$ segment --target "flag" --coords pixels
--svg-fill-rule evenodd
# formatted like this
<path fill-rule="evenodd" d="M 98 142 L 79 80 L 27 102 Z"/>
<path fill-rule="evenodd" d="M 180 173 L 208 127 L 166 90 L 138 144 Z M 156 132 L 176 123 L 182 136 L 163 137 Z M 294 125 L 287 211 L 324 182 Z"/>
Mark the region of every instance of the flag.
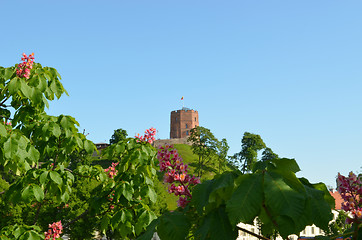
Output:
<path fill-rule="evenodd" d="M 183 100 L 185 98 L 182 96 L 181 100 Z"/>

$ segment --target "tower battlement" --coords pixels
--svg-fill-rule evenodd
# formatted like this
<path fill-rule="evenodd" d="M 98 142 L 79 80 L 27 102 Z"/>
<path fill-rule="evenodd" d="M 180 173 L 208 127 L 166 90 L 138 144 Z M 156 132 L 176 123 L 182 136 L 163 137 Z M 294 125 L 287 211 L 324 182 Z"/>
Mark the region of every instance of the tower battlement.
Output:
<path fill-rule="evenodd" d="M 182 109 L 173 111 L 171 112 L 170 131 L 170 137 L 171 139 L 176 138 L 184 138 L 189 136 L 190 134 L 190 130 L 195 127 L 200 125 L 199 124 L 199 120 L 198 111 L 191 109 L 183 107 Z"/>

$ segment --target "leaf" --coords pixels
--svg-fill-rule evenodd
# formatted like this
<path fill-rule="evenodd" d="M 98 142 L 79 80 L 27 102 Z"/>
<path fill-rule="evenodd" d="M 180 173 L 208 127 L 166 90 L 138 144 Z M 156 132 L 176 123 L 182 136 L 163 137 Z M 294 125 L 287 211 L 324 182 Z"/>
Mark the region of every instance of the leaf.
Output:
<path fill-rule="evenodd" d="M 108 228 L 109 222 L 110 224 L 110 219 L 108 214 L 104 216 L 102 217 L 104 218 L 102 218 L 100 226 L 101 226 L 100 229 L 102 233 L 105 233 Z"/>
<path fill-rule="evenodd" d="M 192 192 L 192 202 L 199 214 L 201 214 L 202 213 L 204 208 L 208 203 L 209 199 L 209 196 L 212 190 L 213 180 L 209 180 L 195 186 Z"/>
<path fill-rule="evenodd" d="M 62 201 L 66 203 L 67 202 L 69 201 L 69 195 L 67 191 L 66 191 L 62 194 L 61 199 Z"/>
<path fill-rule="evenodd" d="M 157 231 L 158 234 L 161 239 L 184 240 L 185 240 L 188 235 L 191 225 L 187 217 L 181 213 L 177 212 L 167 212 L 158 219 L 160 219 L 160 223 L 158 224 Z"/>
<path fill-rule="evenodd" d="M 145 233 L 136 239 L 137 240 L 152 240 L 156 230 L 155 229 L 159 223 L 159 219 L 156 219 L 152 221 L 148 226 Z"/>
<path fill-rule="evenodd" d="M 299 232 L 300 231 L 296 232 L 296 231 L 293 219 L 287 216 L 281 215 L 276 217 L 276 221 L 278 225 L 278 230 L 283 239 L 287 239 L 288 236 L 292 234 L 298 234 Z"/>
<path fill-rule="evenodd" d="M 4 144 L 5 159 L 6 158 L 11 158 L 13 154 L 14 155 L 15 155 L 18 149 L 18 139 L 13 135 L 12 134 Z"/>
<path fill-rule="evenodd" d="M 15 68 L 5 68 L 4 79 L 6 80 L 10 79 L 15 72 Z"/>
<path fill-rule="evenodd" d="M 226 240 L 235 240 L 237 237 L 237 232 L 235 228 L 234 230 L 234 225 L 231 224 L 223 207 L 218 207 L 220 208 L 215 209 L 204 217 L 203 221 L 200 227 L 195 234 L 198 238 L 196 239 L 205 240 L 203 239 L 217 240 L 221 239 Z"/>
<path fill-rule="evenodd" d="M 147 194 L 149 198 L 151 201 L 151 202 L 155 203 L 157 199 L 157 195 L 153 188 L 150 186 L 148 186 L 148 192 Z"/>
<path fill-rule="evenodd" d="M 143 229 L 147 227 L 150 222 L 150 218 L 149 211 L 145 210 L 139 215 L 137 222 L 135 226 L 135 230 L 137 236 L 138 235 L 143 231 Z"/>
<path fill-rule="evenodd" d="M 240 176 L 237 180 L 239 183 L 239 185 L 234 192 L 230 199 L 226 204 L 226 211 L 228 214 L 231 223 L 234 225 L 238 224 L 240 222 L 248 223 L 254 220 L 259 213 L 263 202 L 263 197 L 262 174 L 260 173 L 258 174 L 247 174 Z"/>
<path fill-rule="evenodd" d="M 134 191 L 131 185 L 127 182 L 126 183 L 125 181 L 124 186 L 122 193 L 125 198 L 129 201 L 133 199 L 132 198 Z"/>
<path fill-rule="evenodd" d="M 41 184 L 45 185 L 44 184 L 46 183 L 47 177 L 49 172 L 48 171 L 44 171 L 40 176 L 39 180 Z"/>
<path fill-rule="evenodd" d="M 84 148 L 86 151 L 86 152 L 90 154 L 91 152 L 92 154 L 95 149 L 95 147 L 93 143 L 94 142 L 92 142 L 88 140 L 84 140 Z"/>
<path fill-rule="evenodd" d="M 233 172 L 226 172 L 214 178 L 213 189 L 209 197 L 209 202 L 216 202 L 218 206 L 219 205 L 224 203 L 224 201 L 229 200 L 233 192 L 234 186 L 234 178 L 236 177 Z"/>
<path fill-rule="evenodd" d="M 54 123 L 53 125 L 52 123 L 52 128 L 51 130 L 54 136 L 58 138 L 61 134 L 61 129 L 59 125 Z"/>
<path fill-rule="evenodd" d="M 25 200 L 27 202 L 31 200 L 32 192 L 32 190 L 31 185 L 29 185 L 25 188 L 24 188 L 21 195 L 23 200 Z"/>
<path fill-rule="evenodd" d="M 10 95 L 15 95 L 13 94 L 17 93 L 21 86 L 21 82 L 19 78 L 14 78 L 11 80 L 10 81 L 7 86 L 8 86 L 8 88 Z"/>
<path fill-rule="evenodd" d="M 276 168 L 282 171 L 291 171 L 295 173 L 299 172 L 300 170 L 299 166 L 298 165 L 295 160 L 295 159 L 282 158 L 280 159 L 275 159 L 271 162 L 274 162 L 276 164 Z"/>
<path fill-rule="evenodd" d="M 290 187 L 283 181 L 283 177 L 279 174 L 275 172 L 270 171 L 264 173 L 264 186 L 265 204 L 269 209 L 273 215 L 285 215 L 291 217 L 292 219 L 297 218 L 303 213 L 305 202 L 305 194 L 300 193 L 296 191 Z"/>
<path fill-rule="evenodd" d="M 25 81 L 21 81 L 21 86 L 20 88 L 22 92 L 25 97 L 32 100 L 33 101 L 32 97 L 33 93 L 32 92 L 32 88 L 28 86 L 28 85 Z"/>
<path fill-rule="evenodd" d="M 35 197 L 38 202 L 41 202 L 44 198 L 44 193 L 41 187 L 37 185 L 34 185 L 33 188 L 33 192 Z"/>
<path fill-rule="evenodd" d="M 0 124 L 0 135 L 3 137 L 7 136 L 7 134 L 8 134 L 6 129 L 4 125 L 1 123 Z"/>
<path fill-rule="evenodd" d="M 58 172 L 52 171 L 49 172 L 50 177 L 56 184 L 60 185 L 62 184 L 62 180 Z"/>
<path fill-rule="evenodd" d="M 323 229 L 328 229 L 328 225 L 329 223 L 333 218 L 333 214 L 332 214 L 330 205 L 325 201 L 323 192 L 317 189 L 314 189 L 313 186 L 306 186 L 305 185 L 308 196 L 308 201 L 310 201 L 311 206 L 310 211 L 312 212 L 310 212 L 313 217 L 313 223 L 317 226 Z"/>

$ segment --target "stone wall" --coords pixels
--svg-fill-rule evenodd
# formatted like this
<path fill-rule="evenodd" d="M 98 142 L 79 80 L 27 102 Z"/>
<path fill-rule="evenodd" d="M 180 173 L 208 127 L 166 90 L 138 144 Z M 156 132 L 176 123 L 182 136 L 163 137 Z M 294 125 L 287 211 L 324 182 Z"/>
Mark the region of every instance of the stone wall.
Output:
<path fill-rule="evenodd" d="M 186 144 L 191 145 L 191 143 L 189 142 L 187 142 L 187 138 L 176 138 L 174 139 L 163 139 L 155 140 L 153 144 L 154 147 L 158 147 L 159 145 L 163 146 L 167 144 L 171 145 L 176 144 Z"/>

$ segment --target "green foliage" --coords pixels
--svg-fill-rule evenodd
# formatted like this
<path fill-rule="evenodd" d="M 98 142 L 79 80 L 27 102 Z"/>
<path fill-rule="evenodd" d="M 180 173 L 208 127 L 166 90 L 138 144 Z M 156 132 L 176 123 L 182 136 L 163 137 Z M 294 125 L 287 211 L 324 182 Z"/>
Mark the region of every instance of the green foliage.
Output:
<path fill-rule="evenodd" d="M 114 132 L 109 141 L 110 141 L 110 144 L 114 144 L 124 140 L 126 139 L 128 135 L 126 130 L 119 128 L 121 129 L 114 130 Z"/>
<path fill-rule="evenodd" d="M 43 67 L 38 63 L 34 63 L 29 78 L 18 77 L 16 72 L 17 66 L 6 68 L 0 67 L 0 169 L 2 176 L 0 183 L 0 214 L 0 239 L 43 239 L 50 223 L 61 220 L 65 231 L 74 239 L 91 239 L 94 230 L 107 232 L 121 239 L 134 238 L 142 232 L 156 216 L 153 209 L 160 214 L 163 210 L 161 208 L 151 207 L 157 200 L 157 195 L 153 184 L 157 179 L 155 165 L 155 149 L 149 144 L 130 139 L 114 143 L 104 155 L 118 163 L 113 170 L 116 174 L 109 176 L 101 166 L 91 164 L 91 155 L 96 149 L 93 143 L 78 131 L 79 124 L 72 116 L 51 116 L 46 114 L 45 107 L 50 107 L 48 102 L 67 94 L 60 81 L 60 75 L 54 68 Z"/>
<path fill-rule="evenodd" d="M 270 147 L 269 149 L 268 147 L 267 149 L 265 144 L 259 135 L 254 134 L 247 132 L 245 132 L 243 137 L 241 141 L 242 145 L 241 146 L 242 148 L 240 152 L 235 154 L 231 157 L 233 164 L 239 167 L 243 173 L 247 172 L 252 170 L 255 163 L 257 162 L 258 158 L 258 151 L 262 150 L 262 149 L 266 148 L 263 154 L 263 159 L 270 159 L 278 156 L 271 151 Z"/>
<path fill-rule="evenodd" d="M 187 141 L 192 143 L 191 148 L 194 154 L 198 156 L 198 161 L 196 171 L 197 169 L 197 176 L 202 178 L 203 171 L 209 167 L 213 162 L 217 162 L 217 166 L 219 170 L 219 174 L 223 170 L 224 170 L 227 164 L 227 158 L 226 158 L 229 147 L 227 143 L 226 139 L 224 139 L 220 142 L 213 134 L 209 129 L 199 126 L 198 126 L 190 130 L 190 135 Z"/>
<path fill-rule="evenodd" d="M 323 183 L 313 184 L 303 178 L 297 178 L 295 174 L 300 170 L 298 165 L 294 159 L 280 158 L 269 149 L 265 149 L 262 160 L 256 160 L 254 153 L 263 146 L 261 138 L 248 135 L 248 139 L 255 139 L 247 144 L 249 153 L 253 152 L 250 162 L 248 173 L 238 171 L 225 172 L 196 186 L 193 190 L 191 203 L 184 209 L 178 209 L 177 218 L 183 216 L 183 222 L 191 226 L 186 233 L 175 236 L 173 231 L 179 231 L 170 221 L 168 231 L 164 231 L 161 220 L 165 215 L 160 217 L 141 239 L 151 239 L 145 236 L 151 236 L 152 230 L 160 234 L 161 239 L 170 239 L 178 237 L 193 236 L 197 239 L 236 239 L 237 235 L 236 225 L 241 222 L 251 224 L 257 219 L 261 224 L 262 235 L 269 236 L 280 234 L 284 239 L 293 234 L 299 234 L 306 226 L 314 224 L 326 231 L 329 222 L 333 216 L 330 209 L 334 208 L 334 200 Z M 182 229 L 186 231 L 186 227 Z"/>

